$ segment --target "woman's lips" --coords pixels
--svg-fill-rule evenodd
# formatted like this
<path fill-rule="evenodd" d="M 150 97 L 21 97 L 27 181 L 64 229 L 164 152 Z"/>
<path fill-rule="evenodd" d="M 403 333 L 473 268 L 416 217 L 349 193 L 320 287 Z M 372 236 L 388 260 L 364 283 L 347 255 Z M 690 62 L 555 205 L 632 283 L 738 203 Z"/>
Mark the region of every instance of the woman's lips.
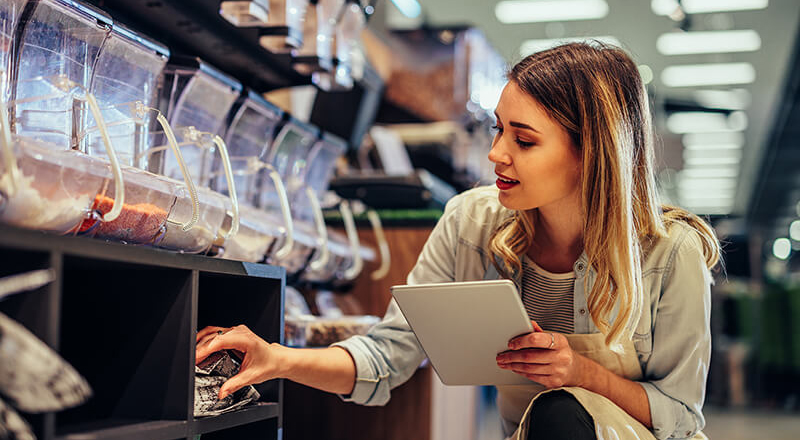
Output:
<path fill-rule="evenodd" d="M 510 189 L 519 184 L 519 181 L 512 181 L 503 179 L 499 177 L 496 181 L 496 186 L 501 190 L 506 190 Z"/>

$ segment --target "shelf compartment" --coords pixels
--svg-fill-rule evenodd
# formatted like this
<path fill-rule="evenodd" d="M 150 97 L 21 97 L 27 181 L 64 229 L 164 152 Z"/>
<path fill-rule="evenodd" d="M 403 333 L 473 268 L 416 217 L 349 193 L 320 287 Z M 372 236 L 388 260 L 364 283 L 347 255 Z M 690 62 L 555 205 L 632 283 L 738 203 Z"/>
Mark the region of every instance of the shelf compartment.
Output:
<path fill-rule="evenodd" d="M 0 301 L 0 311 L 24 326 L 40 339 L 52 347 L 56 346 L 57 331 L 56 320 L 58 307 L 56 303 L 58 283 L 54 282 L 33 290 L 12 295 Z M 4 258 L 3 263 L 0 267 L 0 277 L 20 274 L 31 271 L 51 268 L 55 270 L 58 278 L 60 260 L 47 252 L 25 251 L 13 248 L 3 247 L 0 250 L 1 255 L 13 255 L 13 258 Z"/>
<path fill-rule="evenodd" d="M 248 406 L 233 412 L 216 416 L 195 419 L 192 431 L 194 435 L 206 434 L 215 431 L 223 430 L 238 426 L 275 418 L 278 419 L 280 412 L 280 407 L 278 403 L 272 402 L 257 402 L 256 404 Z M 203 435 L 203 439 L 207 438 Z"/>
<path fill-rule="evenodd" d="M 194 353 L 191 300 L 196 281 L 193 271 L 64 255 L 63 265 L 61 329 L 60 353 L 89 381 L 95 394 L 85 405 L 56 414 L 56 432 L 59 436 L 65 427 L 111 418 L 153 421 L 188 419 L 193 382 L 187 371 Z"/>
<path fill-rule="evenodd" d="M 173 440 L 188 437 L 188 422 L 175 420 L 143 421 L 113 419 L 90 424 L 68 427 L 65 433 L 57 437 L 56 440 L 136 440 L 142 439 L 155 440 Z"/>

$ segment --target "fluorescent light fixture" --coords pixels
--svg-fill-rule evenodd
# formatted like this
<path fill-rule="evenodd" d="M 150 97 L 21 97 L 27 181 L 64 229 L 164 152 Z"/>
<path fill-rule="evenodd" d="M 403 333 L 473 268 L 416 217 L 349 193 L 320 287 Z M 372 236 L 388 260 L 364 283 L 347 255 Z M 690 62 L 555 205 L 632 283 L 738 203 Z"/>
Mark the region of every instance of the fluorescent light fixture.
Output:
<path fill-rule="evenodd" d="M 664 55 L 676 55 L 718 53 L 746 52 L 757 51 L 761 46 L 761 40 L 759 34 L 753 30 L 727 30 L 723 31 L 685 32 L 672 32 L 663 34 L 658 37 L 656 44 L 658 51 Z"/>
<path fill-rule="evenodd" d="M 698 104 L 704 107 L 709 108 L 737 110 L 742 110 L 748 107 L 751 101 L 751 95 L 749 91 L 745 89 L 735 89 L 731 90 L 697 90 L 692 93 L 693 97 Z"/>
<path fill-rule="evenodd" d="M 796 241 L 800 241 L 800 220 L 794 220 L 790 225 L 789 231 L 790 237 L 792 240 Z"/>
<path fill-rule="evenodd" d="M 602 43 L 617 46 L 621 46 L 620 40 L 612 36 L 597 36 L 595 37 L 570 37 L 550 39 L 533 39 L 524 41 L 520 47 L 520 56 L 525 57 L 531 54 L 552 48 L 562 44 L 579 42 L 592 43 L 596 40 Z"/>
<path fill-rule="evenodd" d="M 686 167 L 680 171 L 681 178 L 735 178 L 739 175 L 738 167 L 716 167 L 712 168 L 706 167 Z"/>
<path fill-rule="evenodd" d="M 416 0 L 392 0 L 392 2 L 399 11 L 404 15 L 409 18 L 415 18 L 419 16 L 421 12 L 421 8 L 420 3 Z"/>
<path fill-rule="evenodd" d="M 666 122 L 667 128 L 670 132 L 678 134 L 693 133 L 707 133 L 718 132 L 741 131 L 747 128 L 748 123 L 746 113 L 739 111 L 728 114 L 713 112 L 677 112 L 669 115 Z"/>
<path fill-rule="evenodd" d="M 768 0 L 682 0 L 681 7 L 685 13 L 690 14 L 731 11 L 754 10 L 763 9 L 768 6 Z M 667 16 L 673 14 L 678 7 L 678 2 L 675 0 L 651 0 L 651 9 L 655 14 Z"/>
<path fill-rule="evenodd" d="M 684 146 L 685 152 L 688 151 L 708 152 L 714 154 L 724 153 L 730 151 L 737 151 L 741 150 L 742 146 L 735 144 L 691 144 L 687 146 Z"/>
<path fill-rule="evenodd" d="M 783 237 L 775 240 L 772 247 L 773 255 L 777 258 L 782 260 L 786 260 L 790 256 L 791 252 L 791 241 L 787 238 Z"/>
<path fill-rule="evenodd" d="M 682 190 L 727 190 L 736 189 L 737 185 L 737 180 L 734 178 L 694 178 L 688 179 L 684 178 L 679 181 L 678 187 Z"/>
<path fill-rule="evenodd" d="M 637 65 L 640 76 L 642 80 L 643 84 L 647 85 L 647 84 L 651 83 L 654 77 L 654 74 L 651 67 L 647 65 L 643 64 L 638 66 Z"/>
<path fill-rule="evenodd" d="M 661 80 L 663 84 L 669 87 L 687 87 L 736 84 L 746 84 L 754 82 L 756 77 L 755 69 L 751 63 L 741 62 L 736 63 L 726 63 L 683 65 L 670 66 L 664 69 L 661 74 Z"/>
<path fill-rule="evenodd" d="M 679 188 L 679 195 L 682 200 L 687 201 L 706 201 L 706 199 L 723 199 L 730 200 L 734 198 L 736 194 L 735 188 L 729 189 L 707 189 L 700 191 L 694 188 Z"/>
<path fill-rule="evenodd" d="M 608 15 L 609 7 L 605 0 L 515 0 L 511 1 L 499 1 L 495 7 L 495 15 L 500 22 L 508 24 L 559 21 L 589 20 L 602 18 Z"/>
<path fill-rule="evenodd" d="M 684 148 L 695 149 L 700 149 L 704 146 L 725 145 L 731 145 L 740 148 L 744 146 L 745 140 L 742 132 L 734 131 L 729 131 L 725 132 L 717 132 L 689 133 L 682 136 L 682 143 Z"/>
<path fill-rule="evenodd" d="M 741 159 L 742 153 L 741 149 L 719 149 L 715 150 L 703 149 L 685 149 L 683 152 L 683 156 L 684 160 L 688 160 L 698 158 L 734 158 Z"/>
<path fill-rule="evenodd" d="M 684 158 L 684 164 L 690 166 L 706 166 L 727 165 L 731 165 L 738 164 L 742 158 L 739 157 L 691 157 L 687 158 Z"/>

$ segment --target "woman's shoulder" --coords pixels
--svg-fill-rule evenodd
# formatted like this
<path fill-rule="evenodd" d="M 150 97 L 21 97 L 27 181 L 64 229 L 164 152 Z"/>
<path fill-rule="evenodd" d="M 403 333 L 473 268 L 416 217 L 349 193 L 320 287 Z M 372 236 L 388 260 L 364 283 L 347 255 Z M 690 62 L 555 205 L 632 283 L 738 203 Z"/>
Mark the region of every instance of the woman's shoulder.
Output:
<path fill-rule="evenodd" d="M 678 256 L 683 253 L 697 253 L 702 255 L 703 249 L 702 239 L 699 232 L 693 227 L 687 223 L 682 221 L 671 221 L 666 226 L 667 235 L 661 237 L 646 239 L 643 244 L 645 256 L 644 263 L 644 270 L 659 270 L 663 272 L 671 267 Z"/>
<path fill-rule="evenodd" d="M 502 221 L 508 217 L 512 212 L 501 205 L 498 199 L 498 189 L 493 186 L 480 186 L 465 191 L 453 197 L 447 204 L 443 220 L 452 221 L 459 225 L 458 232 L 460 237 L 469 241 L 478 246 L 488 238 Z"/>

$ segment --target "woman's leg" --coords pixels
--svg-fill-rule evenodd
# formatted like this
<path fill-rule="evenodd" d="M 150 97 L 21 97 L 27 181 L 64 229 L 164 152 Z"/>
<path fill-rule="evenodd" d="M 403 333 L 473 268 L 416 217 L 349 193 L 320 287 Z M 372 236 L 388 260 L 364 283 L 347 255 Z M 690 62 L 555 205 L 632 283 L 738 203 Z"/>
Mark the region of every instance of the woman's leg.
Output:
<path fill-rule="evenodd" d="M 569 392 L 558 390 L 540 395 L 534 403 L 531 410 L 528 434 L 528 440 L 597 440 L 593 419 L 578 401 Z"/>

